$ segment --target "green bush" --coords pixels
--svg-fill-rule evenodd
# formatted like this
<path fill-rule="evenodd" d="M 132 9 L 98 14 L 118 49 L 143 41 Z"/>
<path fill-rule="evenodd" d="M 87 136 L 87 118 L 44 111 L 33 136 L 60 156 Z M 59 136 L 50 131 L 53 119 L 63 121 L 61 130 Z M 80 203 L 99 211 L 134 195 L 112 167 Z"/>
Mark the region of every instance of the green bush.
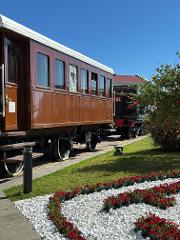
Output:
<path fill-rule="evenodd" d="M 165 149 L 163 150 L 172 151 L 180 151 L 180 119 L 179 121 L 171 122 L 173 121 L 156 122 L 152 121 L 154 122 L 148 121 L 146 122 L 147 128 L 151 134 L 153 139 L 154 139 L 155 143 L 163 147 Z"/>
<path fill-rule="evenodd" d="M 155 74 L 150 81 L 145 81 L 140 88 L 140 94 L 138 98 L 142 105 L 145 109 L 147 113 L 147 118 L 146 127 L 151 134 L 156 143 L 162 146 L 166 150 L 180 150 L 180 64 L 169 65 L 165 64 L 160 66 Z"/>

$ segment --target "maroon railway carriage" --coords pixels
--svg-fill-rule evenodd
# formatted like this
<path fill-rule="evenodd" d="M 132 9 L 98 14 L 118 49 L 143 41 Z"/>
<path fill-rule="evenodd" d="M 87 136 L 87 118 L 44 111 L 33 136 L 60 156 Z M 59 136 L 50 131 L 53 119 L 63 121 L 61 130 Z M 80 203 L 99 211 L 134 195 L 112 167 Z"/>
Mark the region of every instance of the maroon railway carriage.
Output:
<path fill-rule="evenodd" d="M 112 112 L 113 105 L 112 98 L 112 81 L 114 73 L 112 69 L 85 56 L 54 41 L 11 20 L 5 17 L 0 15 L 0 63 L 1 67 L 0 82 L 0 93 L 1 97 L 0 108 L 0 147 L 1 161 L 5 166 L 7 171 L 13 175 L 20 171 L 23 163 L 16 158 L 11 157 L 10 149 L 18 149 L 23 147 L 22 141 L 34 141 L 44 143 L 51 143 L 54 154 L 57 159 L 65 160 L 68 156 L 73 142 L 85 143 L 91 151 L 94 149 L 99 139 L 98 136 L 100 130 L 113 121 Z"/>

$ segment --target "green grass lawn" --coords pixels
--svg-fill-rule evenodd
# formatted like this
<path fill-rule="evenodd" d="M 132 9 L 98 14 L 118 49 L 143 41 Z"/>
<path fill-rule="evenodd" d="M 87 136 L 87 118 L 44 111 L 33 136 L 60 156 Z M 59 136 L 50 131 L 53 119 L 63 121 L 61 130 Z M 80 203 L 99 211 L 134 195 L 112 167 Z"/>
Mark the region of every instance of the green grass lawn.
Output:
<path fill-rule="evenodd" d="M 117 179 L 122 177 L 143 174 L 154 171 L 158 171 L 162 170 L 166 171 L 174 169 L 180 170 L 180 153 L 167 153 L 163 152 L 160 148 L 154 146 L 151 138 L 148 137 L 140 141 L 127 145 L 124 149 L 124 156 L 114 156 L 112 151 L 107 153 L 81 162 L 65 168 L 49 175 L 33 180 L 33 192 L 29 194 L 23 194 L 22 191 L 23 187 L 21 186 L 15 187 L 5 190 L 5 194 L 12 200 L 16 200 L 33 197 L 34 196 L 47 194 L 56 192 L 57 191 L 64 191 L 71 190 L 78 186 L 106 182 Z"/>

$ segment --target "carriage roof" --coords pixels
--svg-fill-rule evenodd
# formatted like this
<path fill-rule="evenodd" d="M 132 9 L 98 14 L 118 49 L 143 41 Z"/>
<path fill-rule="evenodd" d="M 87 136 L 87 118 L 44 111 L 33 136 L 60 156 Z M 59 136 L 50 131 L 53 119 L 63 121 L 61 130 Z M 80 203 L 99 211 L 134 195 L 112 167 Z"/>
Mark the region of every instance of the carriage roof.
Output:
<path fill-rule="evenodd" d="M 47 46 L 71 56 L 82 61 L 100 69 L 110 73 L 113 74 L 115 74 L 114 73 L 113 69 L 102 64 L 88 57 L 61 44 L 47 37 L 22 25 L 2 15 L 0 15 L 0 26 L 1 28 L 5 28 L 20 34 L 26 37 L 36 41 Z"/>

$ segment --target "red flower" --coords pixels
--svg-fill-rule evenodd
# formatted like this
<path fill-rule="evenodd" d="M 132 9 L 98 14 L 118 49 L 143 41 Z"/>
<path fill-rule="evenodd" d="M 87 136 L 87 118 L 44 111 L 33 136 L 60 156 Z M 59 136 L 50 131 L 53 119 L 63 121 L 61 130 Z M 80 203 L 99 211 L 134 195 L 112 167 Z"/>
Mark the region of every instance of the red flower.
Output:
<path fill-rule="evenodd" d="M 77 234 L 76 230 L 72 230 L 68 235 L 68 238 L 71 239 L 76 239 L 77 235 Z"/>
<path fill-rule="evenodd" d="M 65 229 L 66 228 L 73 229 L 73 224 L 69 222 L 64 222 Z"/>
<path fill-rule="evenodd" d="M 143 237 L 143 232 L 146 232 L 146 236 L 149 236 L 151 240 L 152 239 L 165 240 L 165 239 L 172 240 L 180 240 L 180 230 L 179 230 L 177 225 L 164 219 L 157 216 L 153 214 L 149 213 L 146 217 L 142 217 L 138 219 L 135 223 L 135 232 L 136 232 L 140 230 L 142 231 L 142 235 Z"/>
<path fill-rule="evenodd" d="M 162 209 L 166 209 L 166 208 L 174 205 L 175 203 L 175 199 L 174 197 L 168 198 L 167 199 L 166 194 L 172 194 L 177 193 L 180 189 L 180 181 L 171 184 L 167 184 L 161 185 L 157 187 L 152 188 L 143 190 L 138 189 L 131 192 L 129 192 L 121 193 L 116 196 L 111 196 L 104 200 L 104 210 L 109 211 L 111 207 L 112 208 L 118 208 L 123 206 L 127 206 L 134 203 L 139 203 L 143 202 L 147 204 L 149 204 L 153 206 L 156 206 Z"/>
<path fill-rule="evenodd" d="M 86 240 L 84 237 L 80 236 L 76 239 L 79 240 Z"/>
<path fill-rule="evenodd" d="M 91 186 L 86 186 L 74 189 L 74 191 L 70 192 L 58 192 L 53 195 L 50 199 L 48 207 L 49 213 L 48 212 L 49 219 L 51 219 L 57 227 L 61 233 L 62 233 L 70 239 L 81 240 L 86 240 L 85 238 L 80 236 L 81 232 L 76 228 L 74 228 L 73 224 L 68 222 L 66 218 L 63 215 L 61 211 L 61 203 L 76 196 L 80 194 L 88 194 L 95 191 L 100 191 L 104 189 L 119 188 L 123 186 L 132 185 L 136 182 L 138 183 L 146 181 L 153 181 L 159 179 L 161 180 L 169 177 L 174 178 L 180 177 L 180 172 L 170 171 L 172 172 L 165 173 L 161 172 L 157 173 L 150 173 L 146 175 L 137 176 L 122 178 L 110 183 L 102 183 Z M 114 196 L 109 198 L 109 202 L 104 202 L 108 211 L 112 207 L 120 207 L 122 204 L 127 205 L 131 203 L 130 199 L 131 200 L 137 202 L 145 197 L 145 192 L 148 196 L 149 192 L 145 190 L 136 190 L 136 194 L 138 193 L 139 195 L 134 195 L 131 193 L 126 193 L 122 194 L 120 198 Z M 158 190 L 154 188 L 154 192 L 157 192 L 151 194 L 148 201 L 151 202 L 154 198 L 157 206 L 159 203 L 159 199 L 163 199 L 162 195 L 166 191 L 167 195 L 168 194 L 176 193 L 179 189 L 180 184 L 179 183 L 172 185 L 164 185 L 160 186 Z M 168 236 L 168 240 L 176 240 L 176 239 L 180 240 L 179 233 L 174 231 L 172 226 L 176 226 L 171 223 L 171 227 L 169 227 L 169 235 L 164 234 Z M 167 206 L 172 206 L 175 202 L 175 198 L 166 198 L 164 201 Z M 145 222 L 138 222 L 139 227 L 144 228 L 148 227 L 148 221 Z M 159 232 L 159 225 L 154 224 L 153 229 Z M 161 223 L 162 221 L 159 217 L 153 216 L 156 221 Z M 177 235 L 172 235 L 177 238 L 170 238 L 171 232 Z M 158 239 L 161 240 L 164 239 L 159 236 L 157 232 Z M 108 205 L 105 203 L 111 203 Z M 159 195 L 158 191 L 161 193 Z M 151 221 L 150 217 L 149 221 Z"/>

